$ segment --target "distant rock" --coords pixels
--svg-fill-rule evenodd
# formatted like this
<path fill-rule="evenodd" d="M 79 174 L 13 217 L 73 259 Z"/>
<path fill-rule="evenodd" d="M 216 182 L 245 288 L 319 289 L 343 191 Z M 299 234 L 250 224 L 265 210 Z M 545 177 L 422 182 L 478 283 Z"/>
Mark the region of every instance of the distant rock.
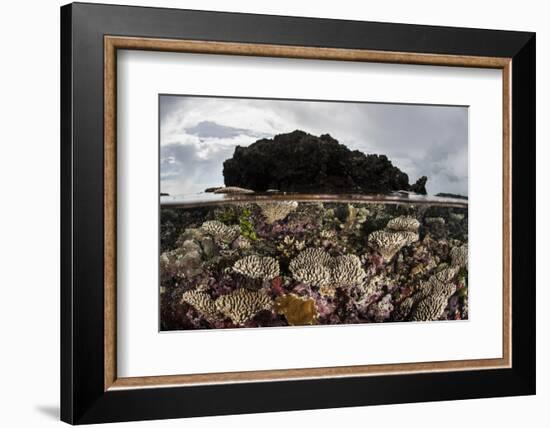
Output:
<path fill-rule="evenodd" d="M 261 139 L 247 147 L 236 146 L 232 159 L 226 160 L 223 165 L 223 173 L 226 186 L 238 186 L 264 193 L 269 189 L 278 189 L 284 192 L 325 193 L 386 193 L 399 190 L 407 190 L 422 194 L 426 193 L 425 185 L 427 178 L 423 177 L 411 186 L 407 175 L 392 164 L 385 155 L 365 154 L 357 150 L 352 151 L 327 134 L 318 137 L 297 130 L 290 133 L 277 135 L 272 139 Z"/>
<path fill-rule="evenodd" d="M 468 197 L 463 195 L 450 193 L 438 193 L 434 196 L 441 197 L 458 199 L 468 200 Z"/>
<path fill-rule="evenodd" d="M 209 193 L 222 194 L 251 194 L 256 193 L 252 190 L 233 186 L 230 186 L 226 187 L 213 187 L 205 189 L 205 192 Z"/>
<path fill-rule="evenodd" d="M 425 195 L 427 194 L 425 186 L 427 181 L 427 176 L 423 176 L 417 180 L 414 184 L 409 187 L 409 190 L 415 193 Z"/>

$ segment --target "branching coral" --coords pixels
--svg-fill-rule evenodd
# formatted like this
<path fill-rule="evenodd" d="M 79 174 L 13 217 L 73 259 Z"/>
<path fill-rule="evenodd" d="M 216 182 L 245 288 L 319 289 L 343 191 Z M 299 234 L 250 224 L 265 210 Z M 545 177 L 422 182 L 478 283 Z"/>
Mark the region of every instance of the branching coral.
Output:
<path fill-rule="evenodd" d="M 218 317 L 218 311 L 216 308 L 215 301 L 206 293 L 194 290 L 190 290 L 182 294 L 181 301 L 186 303 L 192 306 L 206 318 L 209 320 L 216 320 Z"/>
<path fill-rule="evenodd" d="M 314 299 L 310 298 L 300 297 L 292 293 L 277 297 L 275 301 L 275 308 L 278 314 L 284 315 L 290 325 L 310 325 L 315 323 L 318 317 L 318 313 L 316 308 Z"/>
<path fill-rule="evenodd" d="M 406 216 L 400 216 L 390 220 L 387 224 L 386 228 L 389 230 L 402 231 L 417 232 L 419 228 L 420 224 L 418 220 L 412 217 Z"/>
<path fill-rule="evenodd" d="M 333 285 L 334 287 L 355 285 L 361 283 L 366 274 L 362 268 L 360 259 L 354 255 L 344 255 L 333 258 L 325 250 L 318 248 L 308 248 L 302 252 L 290 262 L 289 268 L 295 279 L 309 285 L 316 285 L 324 288 L 324 292 L 326 295 L 326 286 Z"/>
<path fill-rule="evenodd" d="M 453 266 L 466 267 L 468 263 L 468 247 L 466 244 L 458 247 L 453 247 L 450 252 L 452 263 Z"/>
<path fill-rule="evenodd" d="M 219 297 L 215 302 L 216 309 L 224 315 L 232 320 L 235 325 L 242 325 L 253 318 L 259 312 L 263 310 L 268 310 L 272 308 L 273 302 L 265 292 L 261 291 L 253 291 L 242 288 L 230 293 Z"/>
<path fill-rule="evenodd" d="M 294 201 L 276 201 L 274 202 L 257 202 L 257 204 L 260 208 L 262 213 L 265 218 L 267 223 L 271 224 L 277 221 L 285 219 L 291 212 L 295 211 L 298 206 L 298 202 Z"/>
<path fill-rule="evenodd" d="M 233 267 L 233 271 L 234 271 L 247 277 L 255 279 L 270 280 L 278 276 L 280 272 L 279 268 L 279 264 L 277 260 L 271 257 L 262 257 L 255 255 L 251 255 L 238 260 Z"/>
<path fill-rule="evenodd" d="M 401 248 L 417 241 L 419 237 L 417 233 L 409 231 L 394 231 L 381 230 L 370 233 L 368 241 L 373 244 L 386 262 L 389 262 Z"/>
<path fill-rule="evenodd" d="M 216 220 L 211 220 L 203 223 L 201 228 L 204 232 L 212 236 L 215 240 L 223 242 L 230 243 L 238 237 L 240 233 L 240 227 L 236 225 L 228 226 L 221 222 Z"/>

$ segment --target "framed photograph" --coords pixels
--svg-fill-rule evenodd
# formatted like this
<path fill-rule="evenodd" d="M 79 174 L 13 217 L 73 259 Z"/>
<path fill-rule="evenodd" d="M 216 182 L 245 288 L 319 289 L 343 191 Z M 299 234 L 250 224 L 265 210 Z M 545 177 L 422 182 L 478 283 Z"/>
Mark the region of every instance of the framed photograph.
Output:
<path fill-rule="evenodd" d="M 62 211 L 61 356 L 61 420 L 75 424 L 535 394 L 535 39 L 534 33 L 75 3 L 61 8 L 61 173 Z"/>

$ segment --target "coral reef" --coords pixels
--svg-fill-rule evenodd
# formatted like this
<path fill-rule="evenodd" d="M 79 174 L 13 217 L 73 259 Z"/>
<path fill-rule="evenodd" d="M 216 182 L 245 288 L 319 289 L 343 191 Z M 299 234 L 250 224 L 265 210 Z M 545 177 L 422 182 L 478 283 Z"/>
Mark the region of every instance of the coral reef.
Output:
<path fill-rule="evenodd" d="M 303 201 L 290 203 L 262 196 L 247 202 L 239 199 L 222 204 L 198 207 L 161 209 L 161 242 L 159 295 L 161 330 L 240 328 L 279 326 L 450 320 L 468 319 L 468 207 L 447 206 L 405 202 L 400 203 Z"/>
<path fill-rule="evenodd" d="M 269 280 L 279 276 L 279 265 L 278 261 L 271 257 L 262 257 L 255 255 L 251 255 L 238 260 L 233 267 L 233 271 L 234 271 L 250 278 L 256 279 Z"/>

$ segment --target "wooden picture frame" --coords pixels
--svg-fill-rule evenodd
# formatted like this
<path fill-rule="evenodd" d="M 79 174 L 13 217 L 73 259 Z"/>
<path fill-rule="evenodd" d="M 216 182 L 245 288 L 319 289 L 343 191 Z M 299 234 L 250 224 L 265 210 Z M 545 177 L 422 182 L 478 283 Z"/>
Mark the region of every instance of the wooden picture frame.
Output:
<path fill-rule="evenodd" d="M 529 33 L 376 23 L 87 4 L 76 3 L 61 8 L 62 93 L 61 140 L 62 235 L 61 352 L 62 420 L 73 424 L 240 413 L 531 394 L 535 393 L 535 184 L 535 34 Z M 375 62 L 490 68 L 503 70 L 503 295 L 503 358 L 398 364 L 236 372 L 227 373 L 119 378 L 116 367 L 116 56 L 117 49 Z"/>

